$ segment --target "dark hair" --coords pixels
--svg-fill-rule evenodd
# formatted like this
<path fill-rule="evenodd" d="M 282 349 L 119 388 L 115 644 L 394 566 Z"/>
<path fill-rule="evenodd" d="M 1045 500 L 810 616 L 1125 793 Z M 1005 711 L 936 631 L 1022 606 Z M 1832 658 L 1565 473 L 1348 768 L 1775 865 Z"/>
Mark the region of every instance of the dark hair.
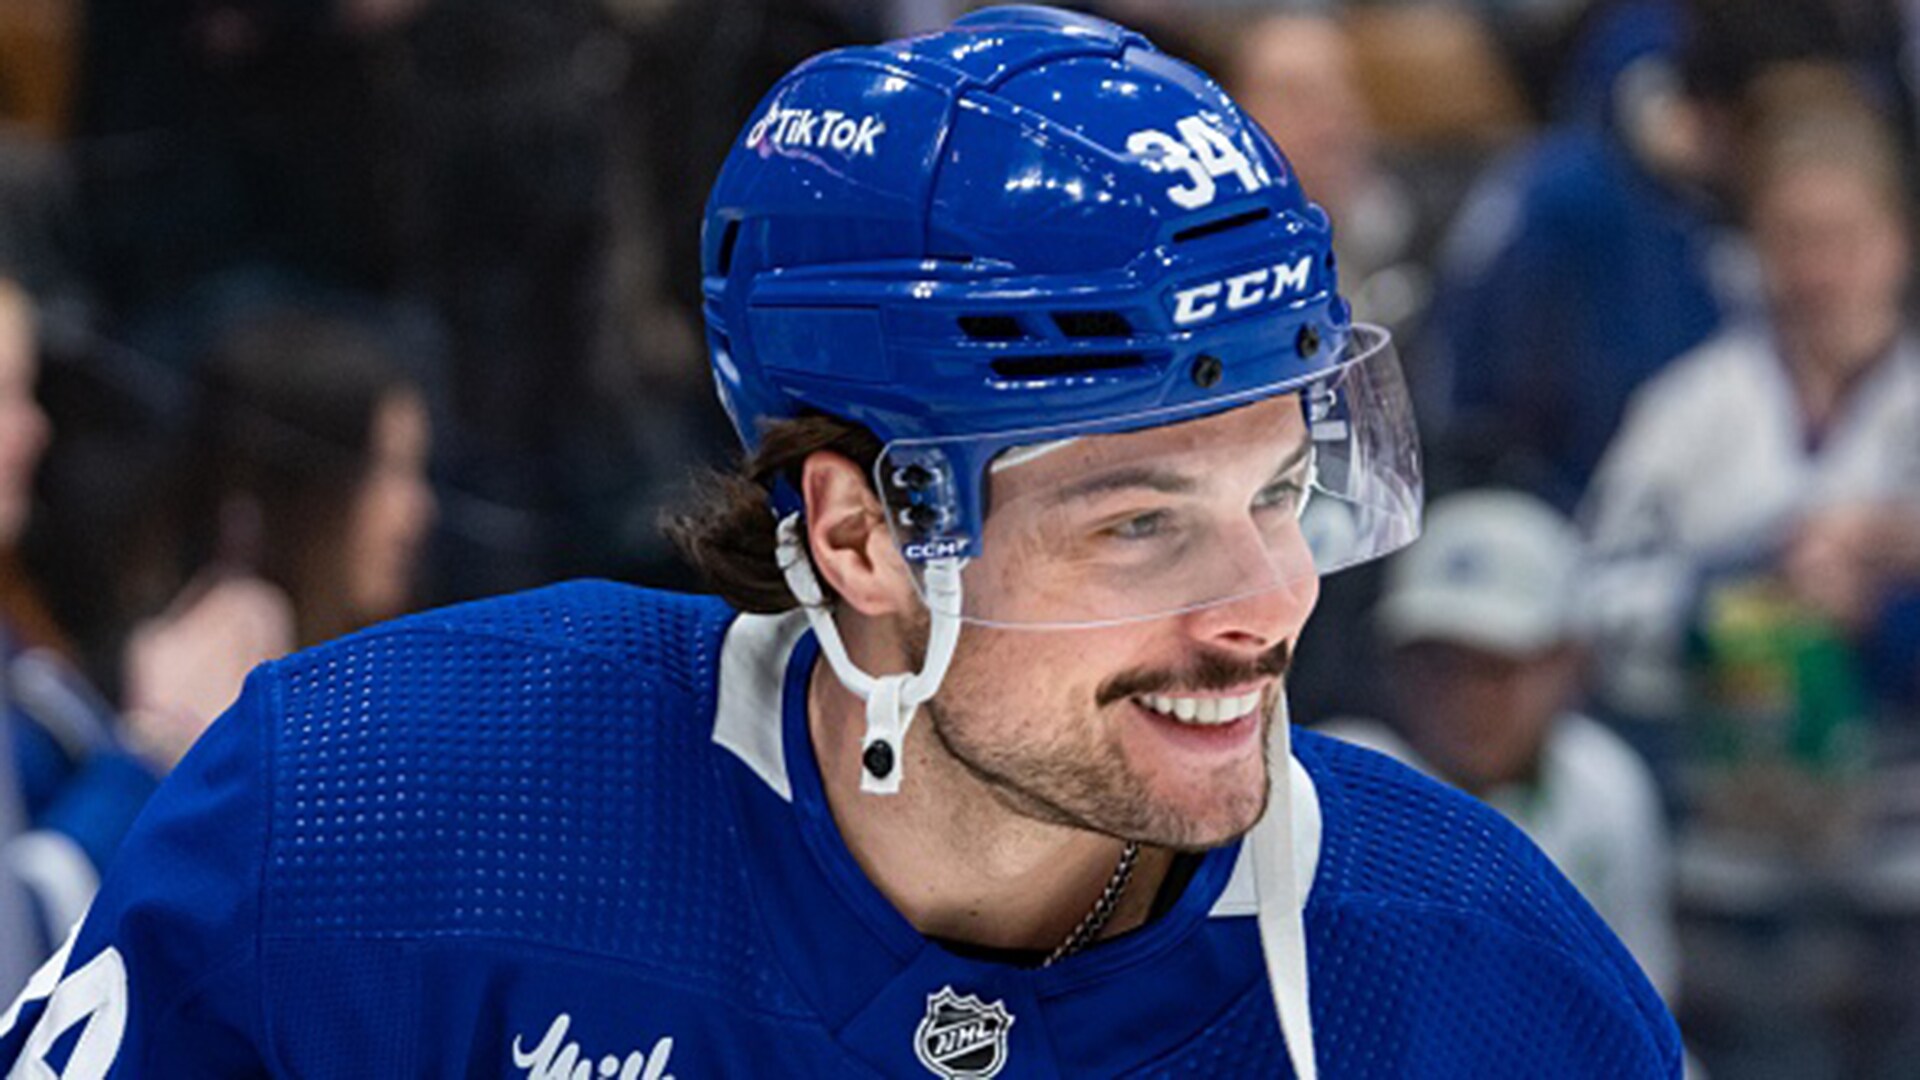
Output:
<path fill-rule="evenodd" d="M 799 604 L 787 586 L 775 557 L 775 522 L 770 499 L 775 481 L 783 479 L 796 492 L 800 490 L 802 468 L 808 456 L 821 451 L 839 452 L 870 473 L 879 456 L 881 444 L 869 430 L 850 422 L 818 414 L 763 423 L 759 445 L 731 472 L 707 471 L 696 480 L 696 488 L 709 493 L 698 503 L 670 516 L 664 524 L 669 537 L 721 597 L 743 611 L 768 614 L 791 610 Z"/>
<path fill-rule="evenodd" d="M 1686 40 L 1681 52 L 1681 72 L 1687 88 L 1696 98 L 1736 107 L 1756 79 L 1779 63 L 1845 59 L 1849 53 L 1848 35 L 1836 10 L 1820 0 L 1689 0 L 1684 9 Z"/>
<path fill-rule="evenodd" d="M 418 389 L 380 333 L 346 317 L 285 308 L 247 319 L 224 334 L 204 361 L 201 405 L 193 434 L 188 557 L 197 564 L 213 557 L 243 566 L 287 590 L 299 615 L 302 641 L 351 629 L 338 608 L 342 529 L 369 469 L 374 417 L 382 403 L 395 393 Z M 258 513 L 235 517 L 240 505 Z"/>

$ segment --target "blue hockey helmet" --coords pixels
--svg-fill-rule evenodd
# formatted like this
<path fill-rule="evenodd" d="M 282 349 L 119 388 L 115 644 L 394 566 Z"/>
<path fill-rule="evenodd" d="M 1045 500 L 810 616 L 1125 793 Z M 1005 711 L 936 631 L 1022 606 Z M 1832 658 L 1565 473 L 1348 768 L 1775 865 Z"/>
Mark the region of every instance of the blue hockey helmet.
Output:
<path fill-rule="evenodd" d="M 704 310 L 717 392 L 749 449 L 766 421 L 822 413 L 865 425 L 885 446 L 874 477 L 902 555 L 910 565 L 990 557 L 985 506 L 1027 508 L 1018 536 L 1039 546 L 1058 541 L 1057 502 L 989 493 L 989 477 L 1067 445 L 1094 464 L 1115 465 L 1100 436 L 1188 422 L 1281 396 L 1312 452 L 1295 479 L 1314 490 L 1301 521 L 1319 574 L 1400 547 L 1416 533 L 1420 486 L 1410 408 L 1385 331 L 1355 323 L 1338 291 L 1327 214 L 1306 199 L 1281 153 L 1211 79 L 1127 29 L 1093 17 L 1035 7 L 981 9 L 938 34 L 833 52 L 808 60 L 773 88 L 733 148 L 709 200 L 702 243 Z M 1229 557 L 1185 559 L 1186 570 L 1153 579 L 1129 565 L 1117 590 L 1062 577 L 1057 603 L 1013 605 L 991 588 L 968 588 L 958 617 L 990 623 L 1095 624 L 1218 602 L 1275 576 Z"/>
<path fill-rule="evenodd" d="M 745 444 L 756 446 L 764 422 L 821 413 L 864 425 L 883 443 L 873 477 L 896 542 L 930 609 L 928 640 L 918 672 L 868 673 L 849 655 L 804 554 L 793 492 L 778 492 L 781 564 L 836 677 L 865 703 L 861 790 L 879 795 L 900 791 L 903 741 L 919 706 L 938 693 L 964 621 L 1013 626 L 1098 625 L 1226 602 L 1393 550 L 1416 533 L 1421 488 L 1410 409 L 1385 332 L 1356 324 L 1338 292 L 1327 215 L 1307 201 L 1282 155 L 1209 78 L 1116 24 L 1040 7 L 979 10 L 940 34 L 816 57 L 776 84 L 733 149 L 711 197 L 703 235 L 704 306 L 717 389 Z M 1302 911 L 1307 890 L 1293 853 L 1314 842 L 1313 815 L 1295 815 L 1292 768 L 1272 770 L 1272 807 L 1250 836 L 1262 950 L 1294 1073 L 1316 1076 Z M 1273 724 L 1269 753 L 1289 761 L 1286 722 Z"/>

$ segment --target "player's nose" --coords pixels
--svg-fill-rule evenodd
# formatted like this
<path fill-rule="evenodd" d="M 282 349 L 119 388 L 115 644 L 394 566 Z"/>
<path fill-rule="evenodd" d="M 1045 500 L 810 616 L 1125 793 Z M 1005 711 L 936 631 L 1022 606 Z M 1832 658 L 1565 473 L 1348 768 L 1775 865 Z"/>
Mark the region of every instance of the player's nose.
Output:
<path fill-rule="evenodd" d="M 1318 600 L 1319 577 L 1309 569 L 1303 573 L 1276 575 L 1264 582 L 1250 583 L 1252 589 L 1237 596 L 1194 610 L 1183 617 L 1185 633 L 1197 642 L 1234 653 L 1252 655 L 1265 652 L 1281 642 L 1296 640 Z"/>

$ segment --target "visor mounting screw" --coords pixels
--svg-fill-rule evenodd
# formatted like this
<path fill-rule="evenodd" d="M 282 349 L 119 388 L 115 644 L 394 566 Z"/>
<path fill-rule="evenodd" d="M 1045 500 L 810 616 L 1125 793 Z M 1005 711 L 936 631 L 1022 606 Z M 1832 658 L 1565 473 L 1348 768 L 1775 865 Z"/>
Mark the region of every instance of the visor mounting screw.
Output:
<path fill-rule="evenodd" d="M 1315 326 L 1308 325 L 1303 327 L 1299 333 L 1296 344 L 1297 352 L 1302 359 L 1310 359 L 1318 352 L 1321 346 L 1321 340 L 1319 332 Z"/>
<path fill-rule="evenodd" d="M 1218 358 L 1209 354 L 1202 354 L 1194 361 L 1191 371 L 1191 378 L 1195 385 L 1203 389 L 1209 389 L 1217 385 L 1223 377 L 1223 364 Z"/>
<path fill-rule="evenodd" d="M 932 473 L 924 467 L 916 464 L 907 466 L 900 470 L 897 480 L 899 485 L 910 490 L 923 490 L 932 484 L 934 478 Z"/>
<path fill-rule="evenodd" d="M 932 505 L 918 504 L 905 508 L 903 514 L 906 524 L 916 531 L 925 532 L 933 530 L 939 523 L 940 514 Z"/>
<path fill-rule="evenodd" d="M 876 740 L 868 745 L 863 752 L 862 758 L 863 766 L 874 778 L 883 780 L 891 774 L 895 765 L 893 747 L 885 740 Z"/>

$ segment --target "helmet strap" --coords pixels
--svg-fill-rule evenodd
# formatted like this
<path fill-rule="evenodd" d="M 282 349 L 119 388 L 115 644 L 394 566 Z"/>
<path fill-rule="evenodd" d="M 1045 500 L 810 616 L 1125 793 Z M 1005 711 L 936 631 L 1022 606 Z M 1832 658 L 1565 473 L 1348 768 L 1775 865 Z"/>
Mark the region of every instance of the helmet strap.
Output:
<path fill-rule="evenodd" d="M 778 522 L 776 556 L 790 590 L 799 601 L 826 657 L 840 683 L 866 703 L 866 729 L 862 745 L 862 792 L 885 795 L 898 793 L 904 768 L 904 740 L 918 707 L 933 696 L 946 675 L 958 637 L 962 570 L 966 560 L 947 558 L 928 563 L 924 578 L 932 623 L 926 657 L 919 672 L 874 676 L 860 669 L 847 653 L 802 541 L 800 513 L 789 513 Z M 1260 939 L 1280 1026 L 1296 1077 L 1311 1080 L 1317 1075 L 1308 993 L 1303 891 L 1295 856 L 1292 808 L 1290 726 L 1283 698 L 1268 755 L 1286 764 L 1277 770 L 1268 810 L 1248 838 L 1255 874 Z"/>
<path fill-rule="evenodd" d="M 1306 899 L 1296 858 L 1294 825 L 1290 717 L 1282 697 L 1268 747 L 1269 760 L 1283 763 L 1273 773 L 1268 810 L 1248 836 L 1247 842 L 1253 865 L 1258 900 L 1257 925 L 1277 1016 L 1296 1079 L 1315 1080 L 1317 1073 L 1309 998 L 1304 909 Z"/>
<path fill-rule="evenodd" d="M 849 657 L 804 546 L 800 513 L 789 513 L 778 522 L 776 557 L 790 590 L 799 601 L 831 669 L 844 687 L 865 702 L 866 728 L 862 741 L 861 790 L 870 794 L 897 794 L 904 771 L 904 740 L 919 708 L 937 692 L 951 663 L 959 632 L 958 608 L 964 559 L 946 558 L 929 562 L 924 573 L 931 623 L 926 655 L 919 672 L 875 676 L 864 671 Z"/>

